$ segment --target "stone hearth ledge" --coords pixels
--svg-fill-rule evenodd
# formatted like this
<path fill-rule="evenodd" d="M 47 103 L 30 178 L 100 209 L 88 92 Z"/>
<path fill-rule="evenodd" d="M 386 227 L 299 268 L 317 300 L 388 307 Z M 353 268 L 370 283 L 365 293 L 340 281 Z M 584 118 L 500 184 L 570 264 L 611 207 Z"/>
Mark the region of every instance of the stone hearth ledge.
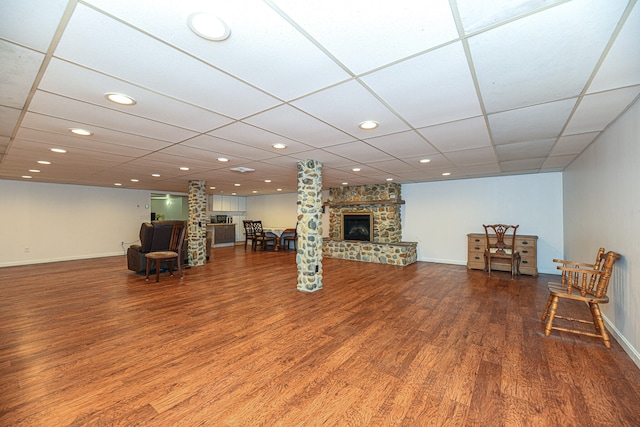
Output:
<path fill-rule="evenodd" d="M 371 242 L 365 242 L 349 240 L 343 240 L 323 239 L 323 256 L 329 258 L 334 258 L 403 266 L 409 265 L 417 261 L 417 242 L 399 242 L 393 243 Z"/>

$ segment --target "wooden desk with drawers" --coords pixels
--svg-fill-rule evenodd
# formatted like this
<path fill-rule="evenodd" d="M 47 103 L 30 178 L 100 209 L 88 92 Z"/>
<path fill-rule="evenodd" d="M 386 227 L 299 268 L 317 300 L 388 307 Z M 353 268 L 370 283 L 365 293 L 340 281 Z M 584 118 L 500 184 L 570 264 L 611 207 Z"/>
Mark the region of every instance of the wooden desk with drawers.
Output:
<path fill-rule="evenodd" d="M 537 236 L 527 235 L 516 235 L 515 250 L 519 252 L 521 257 L 520 273 L 534 276 L 538 276 L 537 263 Z M 486 245 L 486 237 L 484 233 L 472 233 L 468 235 L 468 258 L 467 265 L 468 269 L 479 269 L 483 270 L 485 266 L 484 256 L 484 252 Z M 509 263 L 502 260 L 496 260 L 492 262 L 492 270 L 511 271 Z M 512 240 L 506 239 L 506 243 L 510 244 Z"/>

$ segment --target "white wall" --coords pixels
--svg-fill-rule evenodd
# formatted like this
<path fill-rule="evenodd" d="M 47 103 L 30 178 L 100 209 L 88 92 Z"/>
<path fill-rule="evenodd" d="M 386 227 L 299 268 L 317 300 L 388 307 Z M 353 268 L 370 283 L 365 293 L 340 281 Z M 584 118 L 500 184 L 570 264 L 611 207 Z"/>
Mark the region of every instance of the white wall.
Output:
<path fill-rule="evenodd" d="M 607 129 L 564 173 L 564 200 L 565 252 L 568 259 L 587 262 L 592 260 L 599 247 L 618 252 L 623 257 L 616 262 L 608 294 L 611 302 L 600 306 L 609 330 L 614 332 L 617 339 L 640 367 L 640 256 L 640 101 L 637 101 L 630 109 Z"/>
<path fill-rule="evenodd" d="M 255 220 L 261 220 L 264 228 L 295 228 L 297 221 L 297 193 L 287 193 L 283 194 L 262 196 L 253 196 L 247 197 L 247 204 L 246 219 Z M 322 218 L 322 236 L 326 237 L 329 235 L 328 208 Z M 322 200 L 326 201 L 328 197 L 328 191 L 323 191 Z"/>
<path fill-rule="evenodd" d="M 146 191 L 4 180 L 0 180 L 0 225 L 0 267 L 7 266 L 125 254 L 121 242 L 137 241 L 141 222 L 150 221 L 150 209 L 144 207 L 150 205 L 150 193 Z"/>
<path fill-rule="evenodd" d="M 467 233 L 484 233 L 483 224 L 496 223 L 519 224 L 518 235 L 538 235 L 537 261 L 539 273 L 558 273 L 551 259 L 560 257 L 563 252 L 562 193 L 562 175 L 558 173 L 537 174 L 410 184 L 402 185 L 402 197 L 405 202 L 403 216 L 403 241 L 418 241 L 418 260 L 454 264 L 467 264 Z"/>

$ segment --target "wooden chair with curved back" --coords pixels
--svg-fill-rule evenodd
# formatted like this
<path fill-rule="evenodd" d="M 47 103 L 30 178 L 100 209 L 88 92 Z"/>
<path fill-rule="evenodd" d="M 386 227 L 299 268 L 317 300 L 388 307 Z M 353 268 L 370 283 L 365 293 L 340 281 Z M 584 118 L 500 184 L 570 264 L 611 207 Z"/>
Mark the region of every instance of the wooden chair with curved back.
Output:
<path fill-rule="evenodd" d="M 282 234 L 282 244 L 279 246 L 288 250 L 289 250 L 293 241 L 294 250 L 297 250 L 297 232 L 298 222 L 295 228 L 285 229 Z"/>
<path fill-rule="evenodd" d="M 246 251 L 248 241 L 249 242 L 251 242 L 251 246 L 253 249 L 255 237 L 255 232 L 252 220 L 243 220 L 243 224 L 245 233 L 245 249 Z"/>
<path fill-rule="evenodd" d="M 151 265 L 155 260 L 156 279 L 156 283 L 159 282 L 159 278 L 162 262 L 167 261 L 170 274 L 173 277 L 173 260 L 176 260 L 179 273 L 181 279 L 183 278 L 182 265 L 182 249 L 186 233 L 186 226 L 183 222 L 182 224 L 174 224 L 172 228 L 169 246 L 167 251 L 150 252 L 145 255 L 146 259 L 146 279 L 148 282 Z"/>
<path fill-rule="evenodd" d="M 546 320 L 545 335 L 549 336 L 552 330 L 556 330 L 601 338 L 606 348 L 610 348 L 610 340 L 604 325 L 599 305 L 601 303 L 609 303 L 607 292 L 615 261 L 620 258 L 620 254 L 610 251 L 605 253 L 604 248 L 600 248 L 594 264 L 583 263 L 554 259 L 553 261 L 562 264 L 556 267 L 562 271 L 561 282 L 548 282 L 548 288 L 550 293 L 542 318 L 542 322 Z M 572 301 L 577 301 L 588 304 L 592 315 L 592 321 L 557 315 L 558 304 L 560 299 Z M 562 319 L 572 322 L 593 324 L 596 333 L 578 329 L 553 326 L 554 319 Z"/>
<path fill-rule="evenodd" d="M 491 264 L 493 259 L 502 260 L 508 260 L 511 266 L 511 274 L 513 279 L 514 274 L 520 275 L 520 256 L 519 252 L 515 250 L 515 245 L 517 229 L 520 225 L 493 224 L 491 225 L 483 225 L 486 237 L 486 245 L 484 254 L 485 264 L 485 269 L 491 277 Z"/>
<path fill-rule="evenodd" d="M 270 233 L 266 233 L 263 229 L 262 222 L 260 221 L 253 221 L 253 227 L 255 235 L 252 246 L 252 249 L 255 250 L 259 247 L 266 251 L 268 246 L 273 246 L 275 250 L 277 243 L 277 236 Z"/>

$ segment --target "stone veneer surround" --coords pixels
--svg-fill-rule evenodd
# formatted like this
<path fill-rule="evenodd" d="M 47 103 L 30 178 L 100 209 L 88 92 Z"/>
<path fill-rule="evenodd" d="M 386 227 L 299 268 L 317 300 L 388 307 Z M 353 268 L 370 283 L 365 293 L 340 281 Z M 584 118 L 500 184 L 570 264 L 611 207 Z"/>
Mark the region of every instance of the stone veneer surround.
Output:
<path fill-rule="evenodd" d="M 205 180 L 194 180 L 189 181 L 188 194 L 188 204 L 189 208 L 188 221 L 188 228 L 187 232 L 188 236 L 188 261 L 190 266 L 201 266 L 206 264 L 206 226 L 207 218 L 206 214 L 207 200 Z"/>
<path fill-rule="evenodd" d="M 329 240 L 323 241 L 323 255 L 327 257 L 397 265 L 407 265 L 417 261 L 417 242 L 401 242 L 402 235 L 401 218 L 401 205 L 405 203 L 401 199 L 401 188 L 399 184 L 393 183 L 333 188 L 329 189 L 330 225 Z M 371 212 L 373 216 L 372 242 L 345 241 L 341 240 L 342 212 Z"/>
<path fill-rule="evenodd" d="M 322 225 L 322 164 L 314 160 L 304 160 L 297 163 L 298 192 L 297 202 L 298 224 L 298 245 L 296 259 L 298 278 L 297 289 L 301 291 L 312 292 L 322 289 L 323 270 L 322 266 L 323 248 Z"/>

